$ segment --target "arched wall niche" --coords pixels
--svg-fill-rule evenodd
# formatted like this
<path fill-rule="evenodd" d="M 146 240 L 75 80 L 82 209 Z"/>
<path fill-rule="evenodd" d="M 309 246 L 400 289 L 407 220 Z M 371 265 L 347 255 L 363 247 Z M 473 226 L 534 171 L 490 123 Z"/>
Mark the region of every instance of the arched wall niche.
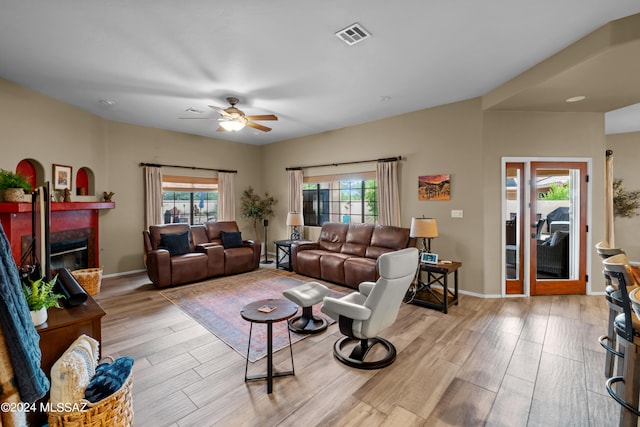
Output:
<path fill-rule="evenodd" d="M 87 167 L 80 167 L 77 172 L 75 178 L 76 196 L 91 196 L 95 195 L 95 179 L 93 171 Z"/>
<path fill-rule="evenodd" d="M 29 159 L 24 159 L 19 162 L 16 168 L 16 172 L 26 177 L 29 181 L 33 188 L 35 188 L 41 185 L 45 182 L 44 172 L 44 168 L 41 163 L 34 159 L 27 158 Z"/>

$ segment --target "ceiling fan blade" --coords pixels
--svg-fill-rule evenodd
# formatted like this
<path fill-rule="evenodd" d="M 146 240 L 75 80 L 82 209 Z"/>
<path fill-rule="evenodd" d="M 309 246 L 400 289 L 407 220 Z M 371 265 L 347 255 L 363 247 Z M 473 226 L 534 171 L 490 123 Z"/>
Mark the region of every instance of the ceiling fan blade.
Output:
<path fill-rule="evenodd" d="M 252 115 L 248 116 L 244 116 L 249 120 L 278 120 L 277 116 L 273 115 Z"/>
<path fill-rule="evenodd" d="M 219 126 L 216 130 L 216 131 L 221 132 L 226 132 L 226 129 L 222 128 L 224 127 Z"/>
<path fill-rule="evenodd" d="M 223 109 L 218 107 L 209 105 L 209 107 L 216 111 L 217 112 L 224 116 L 230 116 L 230 114 Z"/>
<path fill-rule="evenodd" d="M 247 121 L 246 124 L 248 126 L 262 131 L 267 132 L 271 131 L 271 128 L 265 126 L 249 121 Z"/>

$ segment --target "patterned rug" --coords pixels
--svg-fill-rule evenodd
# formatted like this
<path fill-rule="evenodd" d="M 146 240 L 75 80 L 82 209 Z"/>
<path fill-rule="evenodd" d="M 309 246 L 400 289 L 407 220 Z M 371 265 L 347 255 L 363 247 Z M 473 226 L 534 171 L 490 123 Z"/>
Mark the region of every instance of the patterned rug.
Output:
<path fill-rule="evenodd" d="M 250 272 L 211 280 L 195 284 L 168 289 L 161 292 L 162 295 L 244 357 L 246 357 L 250 326 L 250 322 L 243 320 L 239 312 L 243 306 L 257 300 L 272 298 L 283 298 L 282 291 L 315 279 L 274 270 L 260 269 Z M 253 363 L 266 355 L 267 337 L 267 324 L 254 324 L 249 361 Z M 273 352 L 277 351 L 288 346 L 287 321 L 273 323 Z M 308 336 L 291 332 L 292 343 L 299 341 Z M 319 306 L 314 306 L 314 315 L 325 317 L 331 324 L 333 320 L 320 313 Z M 350 291 L 346 287 L 344 293 L 332 291 L 331 296 L 340 297 Z"/>

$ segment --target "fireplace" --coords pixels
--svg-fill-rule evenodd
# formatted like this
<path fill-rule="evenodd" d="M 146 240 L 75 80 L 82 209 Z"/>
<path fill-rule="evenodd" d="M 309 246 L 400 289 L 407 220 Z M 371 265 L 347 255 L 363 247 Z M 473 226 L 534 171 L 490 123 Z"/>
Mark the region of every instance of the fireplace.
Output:
<path fill-rule="evenodd" d="M 51 244 L 51 269 L 55 271 L 61 268 L 72 270 L 83 269 L 88 267 L 88 238 L 81 238 L 77 239 L 67 240 Z"/>
<path fill-rule="evenodd" d="M 79 256 L 83 268 L 99 267 L 99 228 L 98 223 L 100 210 L 116 208 L 114 202 L 57 202 L 51 204 L 51 214 L 50 241 L 52 248 L 52 254 L 56 251 L 54 245 L 62 243 L 86 239 L 86 256 L 81 254 L 73 254 L 74 258 L 59 255 L 64 261 L 69 262 L 75 266 L 76 262 L 75 256 Z M 21 255 L 28 249 L 31 238 L 31 203 L 0 203 L 0 221 L 10 243 L 13 256 L 16 264 L 20 265 Z M 69 264 L 68 268 L 76 269 Z M 86 262 L 81 259 L 86 257 Z"/>

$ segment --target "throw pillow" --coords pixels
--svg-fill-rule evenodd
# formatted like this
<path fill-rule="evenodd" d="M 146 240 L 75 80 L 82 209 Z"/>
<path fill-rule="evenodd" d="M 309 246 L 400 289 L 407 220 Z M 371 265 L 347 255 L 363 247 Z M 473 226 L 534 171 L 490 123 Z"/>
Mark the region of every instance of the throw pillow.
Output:
<path fill-rule="evenodd" d="M 225 249 L 240 247 L 244 246 L 242 238 L 241 232 L 226 232 L 222 231 L 221 234 L 221 238 L 223 245 Z"/>
<path fill-rule="evenodd" d="M 130 375 L 134 363 L 134 359 L 130 357 L 125 356 L 117 359 L 111 363 L 102 363 L 97 366 L 95 374 L 86 388 L 85 395 L 86 400 L 93 403 L 97 402 L 111 395 L 120 389 Z"/>
<path fill-rule="evenodd" d="M 185 231 L 180 233 L 162 234 L 161 237 L 160 247 L 168 250 L 171 256 L 183 255 L 190 251 L 189 238 L 189 231 Z"/>
<path fill-rule="evenodd" d="M 567 233 L 562 231 L 555 231 L 550 240 L 551 240 L 550 246 L 554 246 L 563 239 L 567 237 Z"/>
<path fill-rule="evenodd" d="M 81 401 L 85 396 L 85 390 L 91 379 L 94 376 L 99 355 L 99 342 L 85 334 L 77 338 L 54 364 L 51 369 L 51 377 L 50 402 L 55 405 L 59 403 L 71 403 Z"/>

